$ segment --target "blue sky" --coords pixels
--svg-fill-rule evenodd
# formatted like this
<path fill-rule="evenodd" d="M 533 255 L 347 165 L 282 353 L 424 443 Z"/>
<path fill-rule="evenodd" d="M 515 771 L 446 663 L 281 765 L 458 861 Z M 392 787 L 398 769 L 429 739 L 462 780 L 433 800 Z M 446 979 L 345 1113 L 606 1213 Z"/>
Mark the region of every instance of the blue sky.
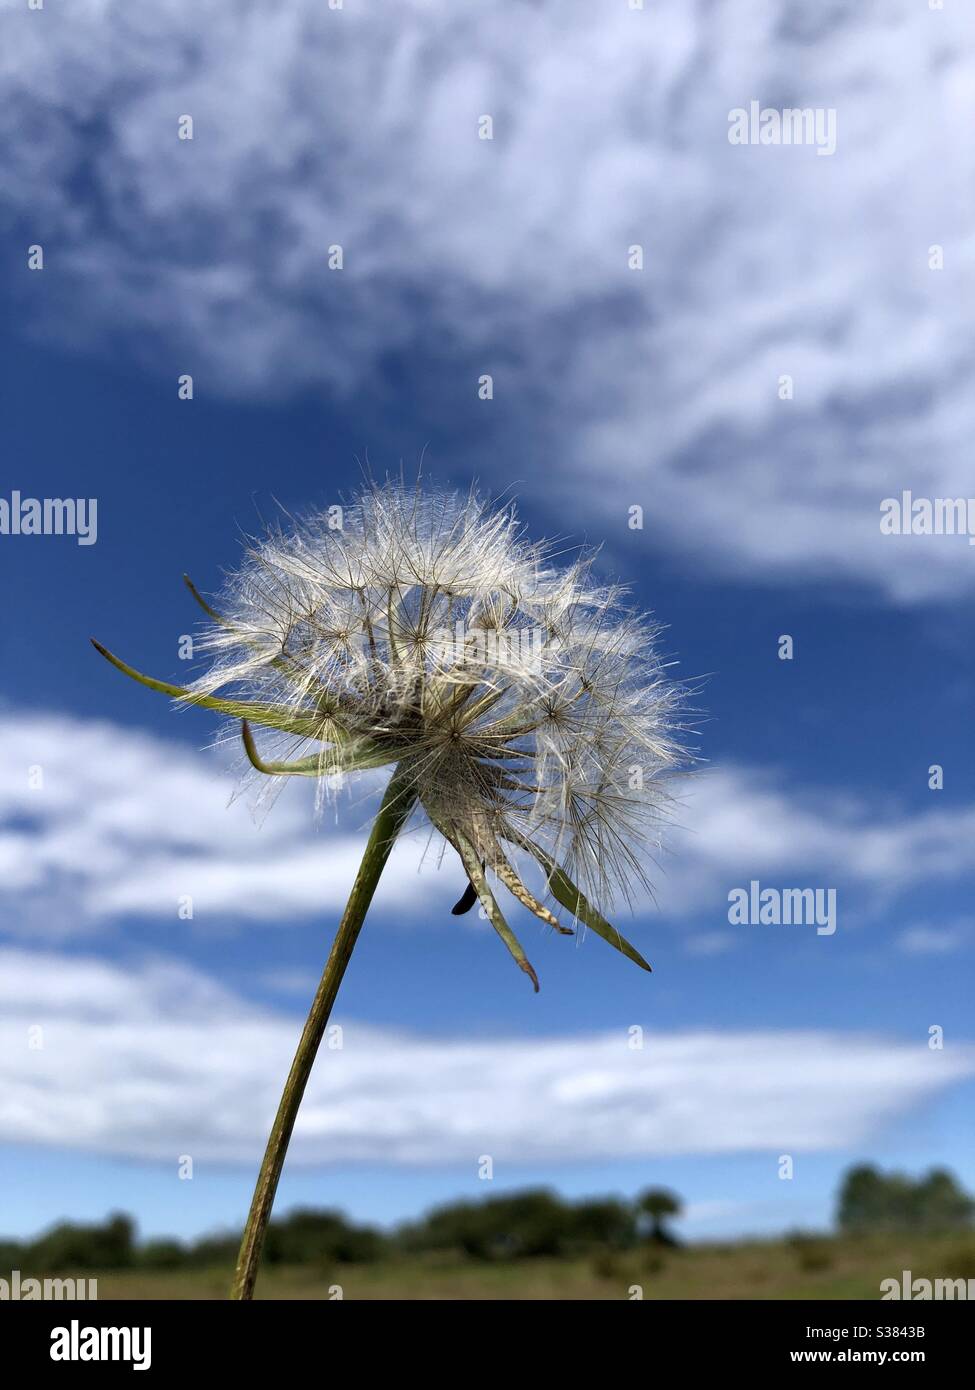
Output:
<path fill-rule="evenodd" d="M 369 804 L 357 801 L 317 826 L 305 790 L 290 786 L 260 828 L 241 801 L 212 719 L 127 684 L 90 650 L 90 634 L 162 678 L 186 678 L 176 649 L 196 618 L 181 572 L 213 591 L 261 514 L 337 501 L 369 465 L 514 494 L 532 531 L 590 542 L 660 620 L 679 675 L 698 679 L 700 773 L 687 785 L 653 903 L 640 904 L 627 932 L 655 965 L 649 978 L 591 938 L 566 944 L 520 922 L 543 988 L 535 998 L 482 924 L 449 916 L 463 876 L 413 838 L 395 855 L 339 1001 L 345 1047 L 322 1054 L 279 1196 L 390 1222 L 438 1200 L 538 1182 L 578 1195 L 667 1184 L 687 1201 L 689 1237 L 825 1225 L 842 1168 L 860 1158 L 912 1169 L 948 1163 L 970 1187 L 975 1053 L 969 1006 L 975 945 L 971 610 L 975 553 L 963 536 L 880 536 L 882 498 L 971 494 L 971 196 L 971 24 L 913 3 L 823 5 L 814 24 L 781 3 L 515 6 L 507 21 L 490 6 L 405 5 L 393 25 L 368 6 L 207 7 L 169 0 L 137 20 L 116 3 L 3 13 L 15 60 L 0 75 L 12 165 L 2 196 L 5 475 L 0 495 L 98 498 L 98 539 L 0 535 L 4 685 L 0 717 L 0 1182 L 2 1232 L 29 1233 L 57 1218 L 132 1210 L 145 1233 L 192 1233 L 242 1220 L 269 1116 L 355 866 Z M 750 102 L 835 108 L 837 149 L 730 146 L 727 113 Z M 756 878 L 768 886 L 836 888 L 839 928 L 729 925 L 727 892 Z M 194 140 L 176 140 L 181 114 L 194 114 Z M 26 269 L 32 244 L 44 245 L 44 271 Z M 494 1181 L 478 1181 L 480 1155 L 494 1156 Z M 645 246 L 644 270 L 626 268 L 631 245 Z M 493 113 L 494 140 L 477 139 L 481 114 Z M 778 660 L 780 634 L 794 637 L 795 659 Z M 325 252 L 338 243 L 346 266 L 330 273 Z M 194 375 L 193 401 L 176 396 L 184 372 Z"/>

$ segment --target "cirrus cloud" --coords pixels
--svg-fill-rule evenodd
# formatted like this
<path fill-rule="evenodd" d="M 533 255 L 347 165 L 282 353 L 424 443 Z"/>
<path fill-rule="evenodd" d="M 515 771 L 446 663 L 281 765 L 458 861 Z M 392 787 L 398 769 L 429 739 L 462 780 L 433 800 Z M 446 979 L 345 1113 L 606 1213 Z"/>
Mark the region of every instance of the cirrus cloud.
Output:
<path fill-rule="evenodd" d="M 431 345 L 518 383 L 514 429 L 562 462 L 563 503 L 625 534 L 626 507 L 643 504 L 653 545 L 745 579 L 816 577 L 865 581 L 900 602 L 972 590 L 972 553 L 962 537 L 881 537 L 878 506 L 885 495 L 966 496 L 975 416 L 967 316 L 975 260 L 972 149 L 975 38 L 960 9 L 889 0 L 880 8 L 842 0 L 801 13 L 790 0 L 657 0 L 642 11 L 570 0 L 498 7 L 406 0 L 392 25 L 380 10 L 287 0 L 273 8 L 163 0 L 145 13 L 117 0 L 80 0 L 67 12 L 10 14 L 0 74 L 0 126 L 10 161 L 0 192 L 8 226 L 45 247 L 56 291 L 31 294 L 32 323 L 84 347 L 129 332 L 170 372 L 175 355 L 198 363 L 209 388 L 247 397 L 324 384 L 336 393 L 371 386 L 391 353 L 410 358 Z M 838 148 L 829 159 L 806 147 L 730 146 L 728 113 L 756 99 L 766 106 L 824 106 L 837 111 Z M 450 412 L 443 378 L 429 371 L 439 413 Z M 342 245 L 343 273 L 327 271 L 328 248 Z M 194 140 L 177 140 L 177 119 L 192 114 Z M 644 270 L 627 269 L 631 245 L 644 247 Z M 481 115 L 492 114 L 494 140 L 477 139 Z M 930 247 L 943 248 L 944 270 L 929 270 Z M 794 400 L 780 400 L 780 377 L 793 379 Z"/>

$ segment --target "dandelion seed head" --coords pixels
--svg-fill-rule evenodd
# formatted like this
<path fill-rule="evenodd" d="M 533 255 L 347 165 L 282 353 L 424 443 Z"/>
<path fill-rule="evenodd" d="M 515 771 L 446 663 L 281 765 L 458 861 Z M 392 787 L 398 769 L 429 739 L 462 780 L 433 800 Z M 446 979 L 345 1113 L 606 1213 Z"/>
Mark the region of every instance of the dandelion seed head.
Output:
<path fill-rule="evenodd" d="M 657 647 L 659 628 L 646 616 L 629 610 L 624 589 L 595 582 L 591 553 L 557 565 L 552 544 L 528 539 L 513 507 L 493 507 L 476 495 L 413 491 L 389 482 L 364 488 L 343 510 L 340 529 L 329 511 L 274 527 L 246 547 L 244 563 L 229 579 L 214 620 L 198 645 L 212 663 L 193 693 L 274 707 L 290 747 L 288 767 L 274 760 L 261 769 L 316 777 L 326 793 L 340 774 L 397 763 L 431 824 L 458 848 L 473 880 L 479 864 L 495 871 L 517 896 L 525 890 L 508 857 L 526 849 L 557 864 L 599 905 L 648 883 L 647 866 L 667 816 L 670 778 L 687 760 L 681 742 L 683 689 L 668 677 Z"/>

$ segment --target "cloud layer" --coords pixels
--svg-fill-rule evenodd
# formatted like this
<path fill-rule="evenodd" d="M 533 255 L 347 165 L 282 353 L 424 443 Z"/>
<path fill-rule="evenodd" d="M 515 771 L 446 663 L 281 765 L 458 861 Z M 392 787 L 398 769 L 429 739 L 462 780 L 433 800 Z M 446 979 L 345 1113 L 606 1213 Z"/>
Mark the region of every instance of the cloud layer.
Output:
<path fill-rule="evenodd" d="M 906 487 L 925 497 L 966 495 L 975 415 L 968 316 L 975 249 L 973 118 L 975 39 L 962 7 L 824 0 L 807 13 L 789 0 L 657 0 L 640 10 L 563 0 L 503 7 L 404 0 L 392 25 L 379 9 L 288 0 L 271 7 L 162 0 L 145 13 L 119 0 L 81 0 L 63 13 L 11 13 L 0 71 L 0 132 L 11 159 L 0 187 L 8 227 L 44 248 L 57 292 L 30 295 L 39 330 L 86 343 L 135 329 L 175 375 L 193 366 L 203 389 L 252 396 L 323 382 L 338 393 L 371 382 L 388 354 L 442 353 L 495 376 L 499 393 L 522 400 L 517 432 L 559 462 L 563 497 L 575 489 L 595 527 L 625 540 L 628 505 L 644 505 L 649 539 L 709 570 L 751 578 L 814 576 L 863 580 L 901 601 L 971 590 L 975 573 L 964 537 L 881 537 L 878 504 Z M 837 153 L 821 159 L 813 147 L 730 146 L 728 113 L 756 99 L 767 107 L 820 106 L 837 111 Z M 448 380 L 426 373 L 440 413 L 449 412 Z M 342 273 L 326 269 L 329 246 L 344 247 Z M 177 119 L 193 115 L 194 140 L 177 140 Z M 627 269 L 632 245 L 644 247 L 644 270 Z M 944 270 L 928 269 L 931 246 L 944 247 Z M 482 115 L 493 117 L 494 140 L 477 139 Z M 779 399 L 783 375 L 794 379 L 794 400 Z"/>
<path fill-rule="evenodd" d="M 235 786 L 225 749 L 202 751 L 104 722 L 9 711 L 0 715 L 0 901 L 7 900 L 7 933 L 70 937 L 127 915 L 173 920 L 191 898 L 193 919 L 205 923 L 217 917 L 242 924 L 293 920 L 343 907 L 359 863 L 372 807 L 369 799 L 345 802 L 336 820 L 315 821 L 311 787 L 290 783 L 260 825 L 243 800 L 229 801 Z M 729 766 L 691 778 L 658 876 L 657 904 L 637 904 L 638 913 L 680 919 L 699 915 L 715 926 L 726 922 L 727 892 L 756 878 L 781 887 L 868 887 L 873 902 L 887 902 L 917 883 L 942 883 L 971 877 L 975 807 L 884 815 L 866 800 L 845 794 L 813 797 L 789 787 L 769 771 Z M 439 872 L 441 842 L 421 828 L 397 844 L 377 893 L 377 910 L 395 905 L 399 917 L 428 913 L 432 903 L 454 901 L 463 877 L 449 849 L 449 865 Z"/>
<path fill-rule="evenodd" d="M 501 1163 L 538 1164 L 685 1154 L 806 1152 L 857 1147 L 901 1114 L 975 1071 L 975 1050 L 960 1046 L 941 1052 L 889 1039 L 824 1032 L 672 1033 L 646 1036 L 642 1050 L 631 1049 L 628 1031 L 550 1038 L 436 1039 L 345 1023 L 340 1046 L 323 1048 L 296 1127 L 291 1156 L 297 1163 L 476 1164 L 485 1153 Z M 183 964 L 155 959 L 125 970 L 104 962 L 7 949 L 0 951 L 0 1140 L 62 1146 L 147 1160 L 254 1161 L 261 1148 L 295 1044 L 296 1020 L 255 1009 Z"/>
<path fill-rule="evenodd" d="M 110 724 L 62 717 L 0 714 L 0 891 L 19 901 L 31 932 L 39 928 L 31 903 L 44 904 L 44 921 L 51 932 L 85 931 L 91 923 L 128 914 L 174 919 L 189 898 L 194 919 L 228 913 L 246 921 L 273 921 L 344 907 L 366 839 L 357 829 L 372 820 L 368 804 L 346 803 L 344 825 L 317 824 L 309 785 L 289 786 L 265 820 L 243 799 L 231 800 L 237 784 L 224 749 L 199 752 Z M 409 906 L 418 902 L 421 846 L 407 838 L 393 852 L 375 900 Z"/>

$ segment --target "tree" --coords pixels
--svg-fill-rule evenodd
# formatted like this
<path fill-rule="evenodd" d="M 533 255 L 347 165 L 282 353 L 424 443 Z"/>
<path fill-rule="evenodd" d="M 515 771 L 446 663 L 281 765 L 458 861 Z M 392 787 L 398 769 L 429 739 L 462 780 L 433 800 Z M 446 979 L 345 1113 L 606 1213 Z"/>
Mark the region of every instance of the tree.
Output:
<path fill-rule="evenodd" d="M 898 1172 L 884 1174 L 871 1165 L 858 1165 L 847 1172 L 838 1195 L 837 1224 L 844 1233 L 855 1234 L 903 1232 L 938 1233 L 971 1226 L 975 1204 L 946 1169 L 933 1169 L 917 1180 Z"/>
<path fill-rule="evenodd" d="M 534 1189 L 479 1201 L 461 1201 L 436 1208 L 422 1220 L 405 1229 L 400 1235 L 404 1246 L 412 1250 L 435 1249 L 455 1249 L 477 1259 L 498 1260 L 561 1254 L 571 1212 L 558 1196 L 544 1189 Z"/>
<path fill-rule="evenodd" d="M 381 1234 L 372 1228 L 355 1226 L 338 1211 L 297 1208 L 285 1217 L 269 1224 L 264 1257 L 268 1263 L 299 1264 L 339 1262 L 344 1263 L 363 1263 L 377 1259 L 384 1251 L 385 1242 Z"/>
<path fill-rule="evenodd" d="M 650 1219 L 649 1240 L 655 1243 L 675 1247 L 679 1242 L 675 1236 L 665 1228 L 665 1221 L 681 1214 L 682 1204 L 676 1195 L 665 1189 L 647 1189 L 637 1200 L 637 1211 Z"/>
<path fill-rule="evenodd" d="M 25 1261 L 30 1260 L 30 1267 L 41 1272 L 57 1272 L 74 1269 L 114 1269 L 130 1267 L 134 1261 L 134 1224 L 128 1216 L 117 1213 L 110 1216 L 103 1225 L 83 1225 L 65 1222 L 56 1225 L 26 1248 Z"/>
<path fill-rule="evenodd" d="M 838 1197 L 837 1224 L 844 1232 L 859 1234 L 886 1228 L 890 1214 L 891 1190 L 887 1179 L 873 1166 L 863 1164 L 850 1169 L 843 1180 Z"/>
<path fill-rule="evenodd" d="M 187 1263 L 187 1250 L 179 1241 L 167 1238 L 160 1238 L 146 1243 L 139 1252 L 138 1258 L 139 1264 L 147 1268 L 157 1270 L 169 1270 L 181 1268 Z"/>
<path fill-rule="evenodd" d="M 927 1232 L 945 1232 L 970 1226 L 975 1209 L 975 1202 L 959 1185 L 951 1173 L 943 1169 L 932 1169 L 916 1186 L 919 1225 Z"/>
<path fill-rule="evenodd" d="M 567 1243 L 575 1248 L 586 1249 L 597 1247 L 612 1249 L 625 1249 L 632 1246 L 636 1239 L 636 1221 L 632 1208 L 617 1198 L 583 1200 L 570 1206 L 566 1211 L 565 1224 Z"/>

